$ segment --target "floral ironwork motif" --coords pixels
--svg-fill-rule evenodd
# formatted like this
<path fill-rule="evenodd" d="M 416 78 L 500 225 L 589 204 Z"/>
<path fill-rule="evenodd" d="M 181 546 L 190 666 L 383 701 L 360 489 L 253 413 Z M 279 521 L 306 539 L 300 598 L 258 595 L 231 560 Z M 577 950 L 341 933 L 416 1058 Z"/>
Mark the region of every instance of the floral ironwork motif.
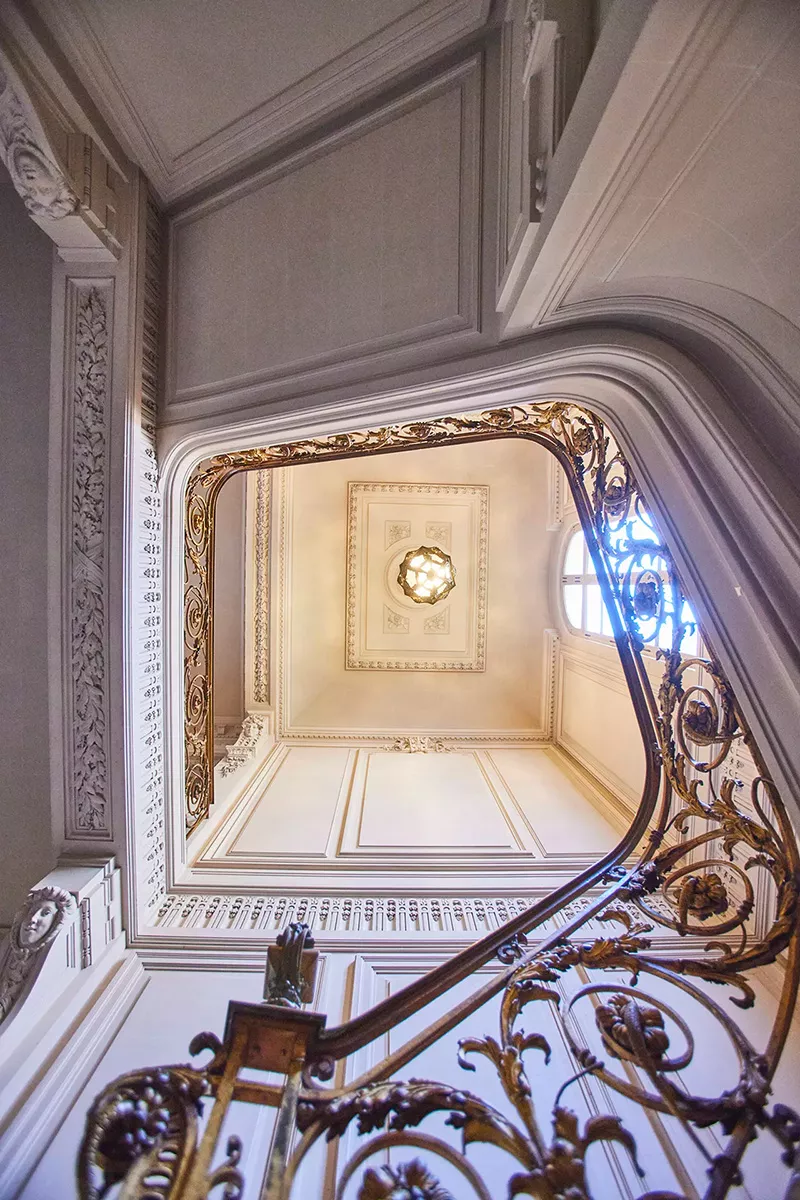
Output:
<path fill-rule="evenodd" d="M 797 997 L 799 861 L 795 833 L 724 672 L 712 653 L 683 654 L 689 609 L 673 559 L 611 434 L 593 414 L 562 402 L 502 409 L 219 456 L 199 466 L 186 497 L 186 642 L 187 796 L 190 824 L 207 812 L 213 514 L 216 491 L 231 472 L 495 435 L 530 438 L 553 449 L 568 474 L 642 732 L 648 774 L 639 810 L 615 851 L 439 968 L 351 1021 L 327 1031 L 313 1015 L 266 1007 L 251 1018 L 265 1035 L 246 1043 L 261 1064 L 283 1036 L 295 1047 L 283 1090 L 236 1082 L 238 1065 L 253 1065 L 234 1041 L 208 1043 L 215 1057 L 199 1078 L 223 1108 L 236 1095 L 279 1106 L 280 1169 L 271 1171 L 269 1200 L 285 1200 L 305 1155 L 319 1139 L 356 1135 L 361 1147 L 337 1170 L 342 1190 L 372 1152 L 412 1146 L 449 1161 L 483 1200 L 499 1193 L 496 1178 L 490 1190 L 468 1158 L 471 1145 L 484 1142 L 506 1153 L 510 1163 L 503 1192 L 549 1200 L 591 1200 L 591 1147 L 618 1146 L 641 1176 L 633 1134 L 616 1112 L 580 1114 L 580 1105 L 565 1098 L 591 1084 L 676 1124 L 707 1165 L 706 1200 L 721 1200 L 738 1180 L 746 1145 L 764 1129 L 775 1135 L 790 1167 L 797 1163 L 800 1118 L 783 1104 L 770 1107 L 771 1083 Z M 493 1068 L 502 1090 L 503 1110 L 476 1093 L 449 1083 L 399 1075 L 408 1064 L 495 995 L 499 998 L 498 1035 L 461 1038 L 458 1062 L 466 1070 Z M 496 956 L 503 967 L 492 980 L 347 1086 L 328 1086 L 338 1062 L 371 1043 Z M 783 994 L 765 1050 L 753 1046 L 733 1017 L 756 1000 L 748 972 L 789 951 Z M 729 1046 L 736 1069 L 727 1086 L 698 1093 L 685 1073 L 695 1059 L 695 1037 L 682 1001 L 711 1020 Z M 437 1196 L 438 1176 L 426 1163 L 395 1164 L 366 1169 L 360 1194 Z M 552 1036 L 519 1027 L 522 1011 L 538 1012 L 556 1027 L 572 1061 L 547 1115 L 536 1108 L 547 1070 L 553 1071 Z M 461 1153 L 420 1126 L 436 1115 L 461 1136 Z M 664 667 L 661 683 L 653 688 L 641 655 L 649 646 Z M 622 926 L 617 934 L 586 937 L 586 925 L 600 921 Z M 731 766 L 746 754 L 755 766 L 746 786 Z M 198 1163 L 187 1132 L 174 1162 Z M 559 909 L 564 919 L 555 932 L 542 935 L 543 923 Z M 282 953 L 302 954 L 298 935 L 290 934 Z M 675 1199 L 675 1193 L 649 1190 L 640 1200 Z M 648 935 L 655 929 L 669 932 L 656 951 Z M 291 1154 L 289 1133 L 295 1122 L 303 1134 Z M 159 1130 L 149 1154 L 166 1144 L 167 1131 Z M 102 1104 L 90 1120 L 89 1143 L 99 1119 Z M 593 1016 L 588 1025 L 575 1017 L 585 1009 Z M 768 900 L 756 911 L 756 890 Z M 719 1001 L 709 994 L 708 984 L 718 985 Z M 175 1184 L 171 1196 L 190 1195 Z M 702 1137 L 713 1128 L 715 1145 Z"/>
<path fill-rule="evenodd" d="M 358 1195 L 358 1200 L 454 1200 L 451 1194 L 442 1187 L 437 1180 L 420 1161 L 415 1159 L 407 1164 L 402 1164 L 397 1167 L 387 1166 L 377 1169 L 370 1168 L 365 1173 Z"/>

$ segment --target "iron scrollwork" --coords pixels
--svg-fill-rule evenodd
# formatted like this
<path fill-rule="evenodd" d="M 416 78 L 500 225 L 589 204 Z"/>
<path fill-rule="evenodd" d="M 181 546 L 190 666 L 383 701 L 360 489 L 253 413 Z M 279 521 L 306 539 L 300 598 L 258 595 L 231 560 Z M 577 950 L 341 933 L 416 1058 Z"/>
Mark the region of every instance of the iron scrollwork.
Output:
<path fill-rule="evenodd" d="M 155 1098 L 138 1113 L 139 1165 L 179 1134 L 183 1140 L 177 1163 L 197 1161 L 190 1105 L 207 1093 L 222 1104 L 235 1095 L 279 1107 L 284 1129 L 294 1122 L 303 1135 L 270 1186 L 267 1200 L 286 1200 L 305 1155 L 318 1140 L 358 1139 L 337 1171 L 337 1197 L 357 1179 L 359 1200 L 445 1200 L 450 1192 L 430 1160 L 443 1162 L 482 1200 L 502 1194 L 552 1200 L 591 1200 L 594 1148 L 619 1148 L 637 1177 L 643 1174 L 633 1133 L 623 1114 L 633 1105 L 678 1130 L 708 1174 L 692 1182 L 707 1200 L 722 1200 L 741 1177 L 741 1161 L 749 1141 L 765 1129 L 778 1138 L 786 1164 L 797 1174 L 800 1118 L 784 1104 L 770 1106 L 771 1084 L 797 999 L 799 856 L 793 827 L 719 661 L 702 647 L 685 652 L 689 634 L 697 633 L 678 572 L 624 456 L 607 428 L 591 412 L 560 403 L 527 405 L 223 455 L 201 464 L 189 485 L 186 519 L 186 725 L 187 821 L 196 824 L 210 804 L 210 663 L 214 504 L 219 487 L 232 472 L 496 436 L 529 437 L 554 451 L 567 472 L 609 613 L 642 733 L 649 773 L 639 810 L 616 850 L 547 899 L 361 1016 L 328 1031 L 306 1014 L 269 1008 L 270 1032 L 306 1029 L 282 1090 L 235 1082 L 231 1044 L 218 1045 L 205 1074 L 181 1076 L 192 1068 L 168 1068 L 168 1081 L 193 1080 L 178 1110 Z M 452 1083 L 401 1075 L 406 1067 L 493 997 L 499 997 L 499 1035 L 461 1038 L 458 1061 L 467 1072 L 489 1064 L 499 1081 L 503 1107 Z M 348 1085 L 334 1083 L 337 1065 L 496 957 L 502 966 L 497 975 Z M 116 1179 L 126 1162 L 126 1121 L 106 1115 L 133 1089 L 134 1109 L 152 1071 L 115 1084 L 91 1114 L 82 1164 L 82 1197 L 100 1196 L 84 1182 L 101 1162 Z M 783 992 L 765 1049 L 755 1048 L 733 1016 L 756 1001 L 750 971 L 786 955 Z M 692 1083 L 698 1040 L 689 1011 L 701 1013 L 731 1050 L 735 1070 L 723 1088 Z M 484 1180 L 468 1152 L 481 1142 L 505 1153 L 510 1163 L 502 1182 Z M 549 1113 L 538 1112 L 553 1063 L 552 1024 L 556 1021 L 570 1066 L 557 1081 Z M 590 1086 L 609 1099 L 608 1111 L 593 1111 L 571 1099 Z M 541 926 L 558 908 L 580 899 L 556 931 L 543 936 Z M 421 1126 L 434 1119 L 459 1134 L 461 1147 Z M 519 1024 L 522 1012 L 542 1013 L 542 1028 L 526 1033 Z M 303 945 L 294 933 L 280 952 L 300 961 Z M 650 1189 L 639 1200 L 677 1200 L 679 1192 Z M 596 936 L 598 921 L 615 922 L 623 931 Z M 651 684 L 653 657 L 663 666 L 660 684 Z M 175 1176 L 169 1195 L 189 1196 Z M 369 1164 L 370 1157 L 390 1151 L 391 1160 Z M 737 764 L 747 761 L 751 768 L 745 781 Z"/>

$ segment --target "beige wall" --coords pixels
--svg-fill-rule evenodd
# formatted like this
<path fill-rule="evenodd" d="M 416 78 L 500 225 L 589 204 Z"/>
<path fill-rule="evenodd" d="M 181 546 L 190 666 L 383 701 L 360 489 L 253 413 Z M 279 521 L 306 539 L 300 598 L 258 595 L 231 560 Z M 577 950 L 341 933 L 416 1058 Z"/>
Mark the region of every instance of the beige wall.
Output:
<path fill-rule="evenodd" d="M 3 734 L 0 767 L 0 924 L 9 922 L 29 887 L 52 867 L 54 859 L 51 834 L 48 681 L 47 574 L 48 570 L 47 503 L 51 270 L 53 244 L 31 221 L 5 170 L 0 170 L 0 494 L 3 500 L 0 527 L 0 725 Z"/>
<path fill-rule="evenodd" d="M 216 724 L 235 724 L 243 721 L 244 711 L 245 570 L 244 558 L 245 544 L 245 474 L 237 474 L 225 483 L 218 496 L 215 531 L 214 657 L 214 720 Z"/>
<path fill-rule="evenodd" d="M 616 650 L 613 646 L 588 648 L 576 638 L 565 635 L 559 650 L 557 671 L 555 740 L 618 797 L 633 809 L 641 798 L 645 767 L 643 744 L 633 706 Z"/>
<path fill-rule="evenodd" d="M 546 529 L 548 451 L 526 442 L 498 440 L 465 446 L 455 446 L 291 468 L 287 500 L 287 543 L 291 543 L 285 562 L 280 654 L 285 661 L 281 679 L 282 718 L 290 730 L 433 732 L 540 730 L 545 722 L 543 687 L 544 630 L 552 623 L 546 579 L 552 536 Z M 354 480 L 489 486 L 486 646 L 485 671 L 345 670 L 347 539 L 347 483 Z"/>

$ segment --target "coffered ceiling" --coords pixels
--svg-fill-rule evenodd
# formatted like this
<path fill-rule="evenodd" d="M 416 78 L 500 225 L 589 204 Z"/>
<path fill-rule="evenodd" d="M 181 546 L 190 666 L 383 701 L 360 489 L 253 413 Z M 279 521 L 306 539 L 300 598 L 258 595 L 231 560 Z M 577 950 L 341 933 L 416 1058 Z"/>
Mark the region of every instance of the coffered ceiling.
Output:
<path fill-rule="evenodd" d="M 139 164 L 167 203 L 210 181 L 333 112 L 481 26 L 486 20 L 490 0 L 303 0 L 288 7 L 263 0 L 55 0 L 33 1 L 132 159 Z"/>
<path fill-rule="evenodd" d="M 348 669 L 397 670 L 485 670 L 489 486 L 391 482 L 349 482 L 348 491 L 346 634 L 346 665 Z M 407 556 L 421 549 L 441 550 L 455 564 L 453 589 L 432 606 L 405 595 L 399 581 L 399 568 Z"/>

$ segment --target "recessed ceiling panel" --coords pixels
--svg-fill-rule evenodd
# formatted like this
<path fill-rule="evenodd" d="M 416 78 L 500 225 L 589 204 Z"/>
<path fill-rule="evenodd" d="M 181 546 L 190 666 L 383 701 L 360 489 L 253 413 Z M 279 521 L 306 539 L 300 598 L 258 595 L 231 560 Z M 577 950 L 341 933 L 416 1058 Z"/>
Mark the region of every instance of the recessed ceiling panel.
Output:
<path fill-rule="evenodd" d="M 486 641 L 487 561 L 489 486 L 411 483 L 351 482 L 348 487 L 347 658 L 347 669 L 388 670 L 447 670 L 482 671 L 485 665 Z M 406 595 L 398 580 L 398 569 L 408 553 L 420 547 L 437 547 L 451 558 L 455 571 L 455 587 L 436 604 L 420 603 Z"/>

